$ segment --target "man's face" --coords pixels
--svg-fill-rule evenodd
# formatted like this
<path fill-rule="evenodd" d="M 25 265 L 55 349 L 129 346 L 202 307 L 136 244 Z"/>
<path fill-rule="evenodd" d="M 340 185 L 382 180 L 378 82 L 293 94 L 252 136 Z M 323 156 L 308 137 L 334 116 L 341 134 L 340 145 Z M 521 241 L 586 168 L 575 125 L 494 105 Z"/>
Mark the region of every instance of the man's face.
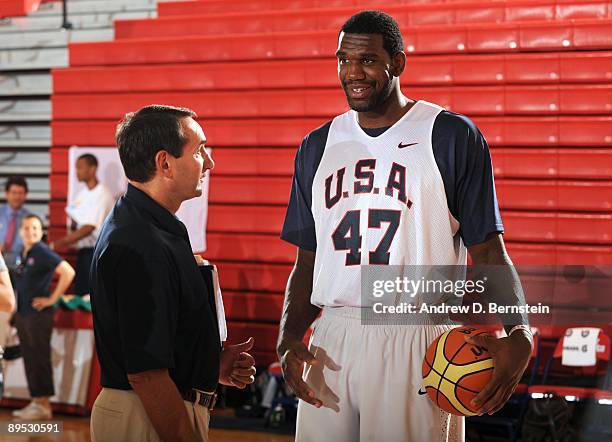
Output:
<path fill-rule="evenodd" d="M 6 199 L 8 204 L 13 210 L 17 210 L 21 208 L 24 204 L 26 200 L 27 194 L 26 190 L 23 186 L 13 184 L 9 188 L 5 193 Z"/>
<path fill-rule="evenodd" d="M 206 138 L 200 125 L 191 117 L 181 119 L 184 134 L 187 138 L 187 142 L 183 147 L 183 152 L 181 157 L 172 159 L 175 171 L 173 175 L 175 181 L 177 193 L 181 196 L 181 201 L 184 201 L 202 195 L 202 185 L 206 172 L 214 167 L 214 162 L 205 149 Z"/>
<path fill-rule="evenodd" d="M 347 98 L 349 106 L 357 112 L 367 112 L 374 111 L 390 97 L 393 86 L 393 72 L 392 59 L 384 48 L 382 34 L 353 34 L 341 32 L 339 36 L 339 44 L 336 54 L 338 61 L 338 76 Z"/>
<path fill-rule="evenodd" d="M 86 159 L 81 158 L 77 160 L 76 165 L 76 174 L 78 182 L 86 182 L 92 178 L 94 178 L 96 174 L 96 166 L 90 165 Z"/>

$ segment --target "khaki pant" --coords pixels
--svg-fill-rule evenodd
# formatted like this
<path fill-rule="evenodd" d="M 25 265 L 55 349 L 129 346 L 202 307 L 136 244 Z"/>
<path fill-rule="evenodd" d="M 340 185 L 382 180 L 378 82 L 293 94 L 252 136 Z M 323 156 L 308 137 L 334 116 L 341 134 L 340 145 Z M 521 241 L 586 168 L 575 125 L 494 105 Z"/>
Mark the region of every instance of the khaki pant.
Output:
<path fill-rule="evenodd" d="M 94 403 L 91 418 L 91 436 L 92 442 L 160 442 L 161 440 L 152 425 L 139 398 L 134 391 L 103 388 Z M 184 401 L 192 425 L 204 442 L 208 442 L 209 410 L 203 406 Z"/>
<path fill-rule="evenodd" d="M 429 344 L 438 336 L 450 328 L 446 325 L 361 325 L 361 311 L 357 308 L 346 307 L 330 308 L 325 307 L 311 337 L 310 350 L 322 364 L 306 367 L 304 379 L 314 390 L 316 396 L 324 403 L 320 409 L 300 400 L 298 408 L 296 442 L 464 442 L 464 418 L 445 413 L 433 403 L 428 396 L 419 394 L 422 383 L 422 360 Z"/>
<path fill-rule="evenodd" d="M 5 348 L 11 330 L 11 326 L 9 323 L 12 314 L 9 312 L 0 311 L 0 347 Z"/>

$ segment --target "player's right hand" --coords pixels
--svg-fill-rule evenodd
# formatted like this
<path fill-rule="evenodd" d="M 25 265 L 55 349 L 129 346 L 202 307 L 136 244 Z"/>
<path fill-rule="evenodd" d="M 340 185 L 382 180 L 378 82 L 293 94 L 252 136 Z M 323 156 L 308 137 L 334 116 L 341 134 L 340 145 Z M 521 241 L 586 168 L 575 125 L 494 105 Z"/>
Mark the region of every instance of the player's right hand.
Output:
<path fill-rule="evenodd" d="M 299 340 L 292 341 L 283 343 L 279 346 L 280 350 L 280 359 L 283 375 L 286 382 L 296 395 L 300 399 L 318 408 L 322 406 L 322 401 L 316 398 L 314 390 L 309 387 L 307 383 L 303 381 L 302 376 L 305 363 L 314 366 L 320 363 L 309 350 L 305 344 Z"/>

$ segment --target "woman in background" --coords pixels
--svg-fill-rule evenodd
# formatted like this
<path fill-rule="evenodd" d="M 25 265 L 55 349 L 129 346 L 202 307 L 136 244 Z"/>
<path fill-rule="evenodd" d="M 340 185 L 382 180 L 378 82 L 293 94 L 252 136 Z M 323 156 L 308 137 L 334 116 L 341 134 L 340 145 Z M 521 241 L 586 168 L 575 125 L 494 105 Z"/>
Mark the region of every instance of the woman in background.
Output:
<path fill-rule="evenodd" d="M 24 246 L 22 259 L 15 278 L 15 287 L 17 294 L 17 309 L 14 322 L 18 332 L 28 385 L 32 399 L 31 403 L 24 408 L 13 412 L 14 417 L 27 420 L 50 419 L 52 415 L 49 398 L 54 395 L 50 343 L 53 326 L 53 306 L 70 285 L 75 273 L 72 267 L 42 241 L 43 228 L 41 219 L 35 215 L 26 215 L 22 221 L 20 233 Z M 51 284 L 54 274 L 59 277 L 55 290 L 51 292 Z"/>

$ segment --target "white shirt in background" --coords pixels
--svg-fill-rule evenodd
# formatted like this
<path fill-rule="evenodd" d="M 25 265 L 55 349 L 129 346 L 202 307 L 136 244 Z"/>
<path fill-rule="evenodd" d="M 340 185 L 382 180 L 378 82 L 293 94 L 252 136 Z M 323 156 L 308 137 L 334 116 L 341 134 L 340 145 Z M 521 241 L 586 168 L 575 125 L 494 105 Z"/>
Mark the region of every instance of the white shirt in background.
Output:
<path fill-rule="evenodd" d="M 77 225 L 77 229 L 85 225 L 91 225 L 95 227 L 94 231 L 86 237 L 78 241 L 76 245 L 76 249 L 89 248 L 93 248 L 104 220 L 114 205 L 115 200 L 109 190 L 100 182 L 92 189 L 85 187 L 79 192 L 74 200 L 66 208 L 66 213 Z"/>

